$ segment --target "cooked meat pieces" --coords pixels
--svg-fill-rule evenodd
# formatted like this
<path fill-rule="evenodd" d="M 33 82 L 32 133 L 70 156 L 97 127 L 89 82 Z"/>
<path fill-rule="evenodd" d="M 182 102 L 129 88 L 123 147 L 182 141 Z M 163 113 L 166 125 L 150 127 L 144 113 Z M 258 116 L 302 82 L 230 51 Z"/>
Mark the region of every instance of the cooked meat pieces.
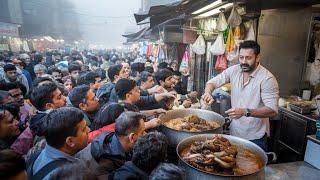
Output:
<path fill-rule="evenodd" d="M 209 130 L 214 129 L 220 127 L 220 126 L 217 122 L 213 121 L 209 121 L 202 119 L 195 115 L 190 115 L 183 118 L 176 118 L 165 122 L 164 125 L 170 128 L 181 131 L 186 131 L 197 132 Z"/>
<path fill-rule="evenodd" d="M 204 141 L 197 141 L 191 144 L 189 148 L 183 156 L 183 159 L 193 166 L 206 171 L 220 173 L 233 173 L 232 169 L 236 167 L 236 162 L 237 148 L 233 145 L 225 138 L 216 134 L 213 139 L 211 139 Z"/>

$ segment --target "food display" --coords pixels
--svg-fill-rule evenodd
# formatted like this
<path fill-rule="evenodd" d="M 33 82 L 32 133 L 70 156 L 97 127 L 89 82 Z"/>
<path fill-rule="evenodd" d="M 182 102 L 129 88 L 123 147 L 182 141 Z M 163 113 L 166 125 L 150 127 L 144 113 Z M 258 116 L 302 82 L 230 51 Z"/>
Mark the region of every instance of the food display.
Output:
<path fill-rule="evenodd" d="M 228 139 L 218 135 L 215 135 L 212 139 L 208 139 L 204 141 L 197 141 L 193 142 L 190 146 L 183 150 L 181 154 L 183 160 L 192 166 L 196 168 L 209 173 L 213 173 L 219 175 L 234 176 L 245 175 L 253 173 L 259 170 L 263 165 L 262 160 L 255 154 L 248 150 L 239 148 L 235 145 L 231 144 Z"/>
<path fill-rule="evenodd" d="M 219 123 L 218 123 L 214 121 L 208 121 L 198 117 L 199 116 L 193 115 L 189 115 L 183 118 L 177 118 L 169 120 L 163 123 L 166 127 L 180 131 L 184 131 L 197 132 L 210 130 L 215 129 L 220 127 Z"/>

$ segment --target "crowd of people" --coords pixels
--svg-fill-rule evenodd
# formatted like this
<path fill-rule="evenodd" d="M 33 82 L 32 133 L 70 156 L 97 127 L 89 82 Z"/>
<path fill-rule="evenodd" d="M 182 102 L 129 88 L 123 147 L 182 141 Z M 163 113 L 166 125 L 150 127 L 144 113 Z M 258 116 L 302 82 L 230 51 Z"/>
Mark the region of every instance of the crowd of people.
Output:
<path fill-rule="evenodd" d="M 197 92 L 187 92 L 188 69 L 179 71 L 177 62 L 159 64 L 146 59 L 142 62 L 137 62 L 130 58 L 120 58 L 116 55 L 108 54 L 96 54 L 85 51 L 68 54 L 35 52 L 16 54 L 9 52 L 0 52 L 0 61 L 1 65 L 0 76 L 0 179 L 135 179 L 185 179 L 184 171 L 175 165 L 167 162 L 168 143 L 167 137 L 156 130 L 160 124 L 159 115 L 170 109 L 192 107 L 197 100 Z"/>

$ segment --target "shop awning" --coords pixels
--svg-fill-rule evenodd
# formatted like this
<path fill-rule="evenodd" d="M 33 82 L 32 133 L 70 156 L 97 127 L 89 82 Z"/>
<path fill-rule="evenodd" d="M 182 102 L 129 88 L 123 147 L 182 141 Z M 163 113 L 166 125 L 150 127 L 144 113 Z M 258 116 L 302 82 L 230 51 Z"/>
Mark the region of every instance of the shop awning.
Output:
<path fill-rule="evenodd" d="M 236 2 L 241 3 L 245 3 L 251 6 L 259 7 L 263 10 L 266 9 L 285 8 L 294 7 L 309 6 L 317 4 L 319 4 L 320 2 L 319 0 L 236 0 Z"/>
<path fill-rule="evenodd" d="M 146 27 L 142 29 L 137 32 L 129 34 L 121 35 L 126 38 L 127 38 L 128 41 L 137 41 L 150 33 L 151 31 L 150 27 Z"/>

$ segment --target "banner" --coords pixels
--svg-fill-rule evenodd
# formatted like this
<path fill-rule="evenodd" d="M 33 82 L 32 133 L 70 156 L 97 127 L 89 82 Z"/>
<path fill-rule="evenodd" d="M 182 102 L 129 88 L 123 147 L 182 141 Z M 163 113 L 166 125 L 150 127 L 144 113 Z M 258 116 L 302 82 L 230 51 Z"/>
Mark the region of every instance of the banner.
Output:
<path fill-rule="evenodd" d="M 18 25 L 17 24 L 13 24 L 0 22 L 0 36 L 6 36 L 15 37 L 19 37 Z"/>

